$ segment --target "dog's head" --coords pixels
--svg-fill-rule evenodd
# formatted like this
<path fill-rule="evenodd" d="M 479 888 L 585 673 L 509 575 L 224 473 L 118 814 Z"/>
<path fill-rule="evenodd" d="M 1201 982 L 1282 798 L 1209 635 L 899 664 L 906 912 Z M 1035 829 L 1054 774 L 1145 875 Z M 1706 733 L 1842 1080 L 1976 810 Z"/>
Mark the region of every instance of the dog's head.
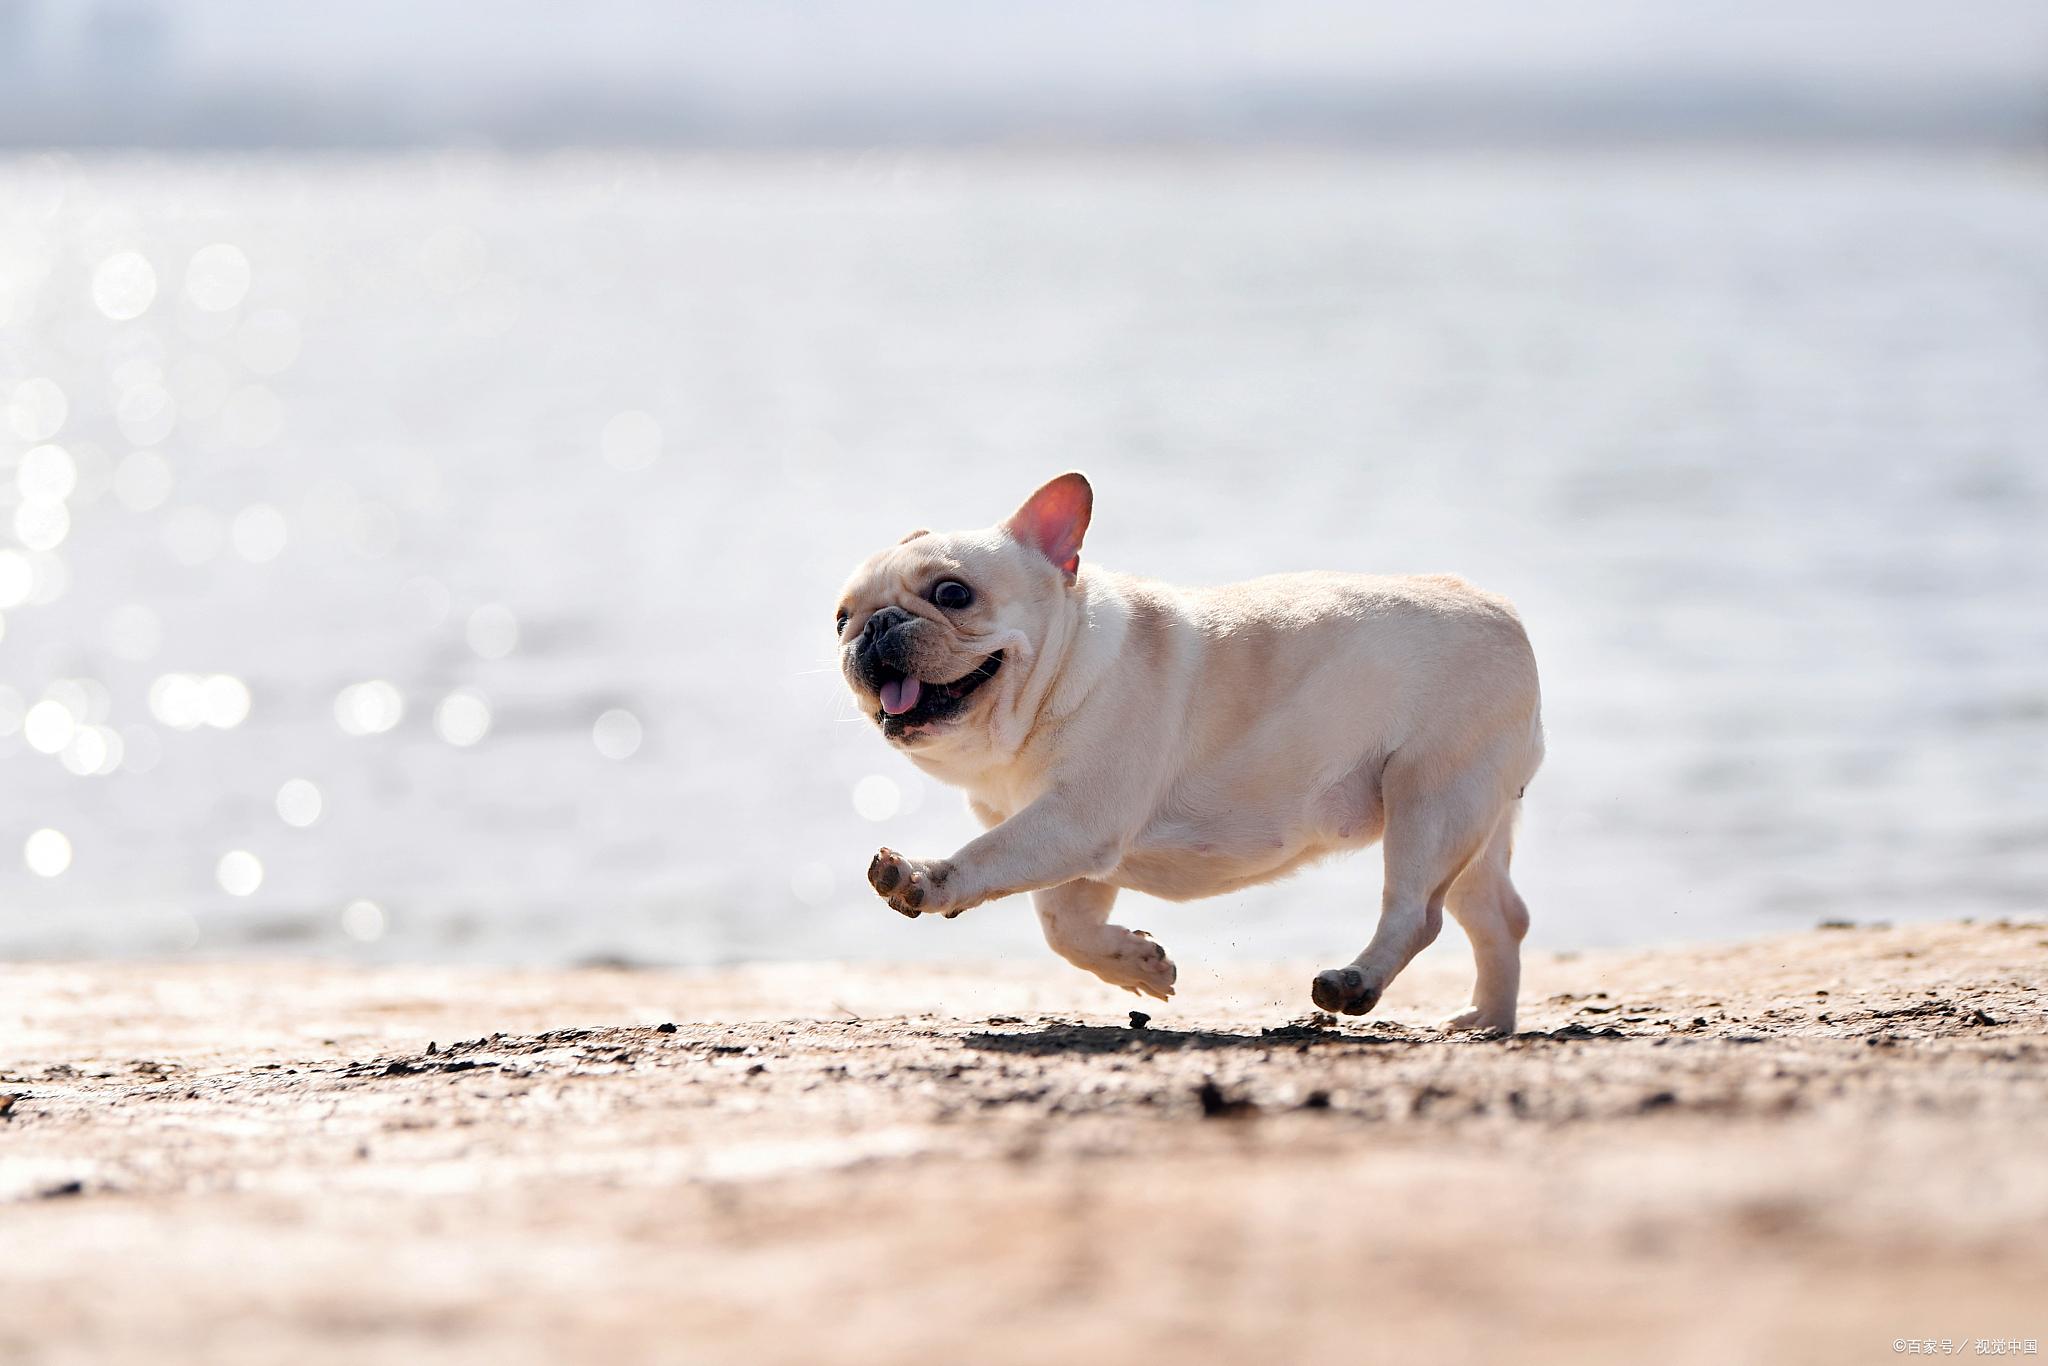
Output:
<path fill-rule="evenodd" d="M 1006 522 L 988 530 L 948 533 L 915 531 L 859 566 L 840 593 L 836 617 L 843 671 L 857 698 L 891 741 L 915 747 L 961 728 L 991 707 L 1005 686 L 1013 687 L 1020 667 L 1038 654 L 1078 574 L 1079 553 L 1092 508 L 1092 489 L 1081 473 L 1064 473 L 1037 490 Z"/>

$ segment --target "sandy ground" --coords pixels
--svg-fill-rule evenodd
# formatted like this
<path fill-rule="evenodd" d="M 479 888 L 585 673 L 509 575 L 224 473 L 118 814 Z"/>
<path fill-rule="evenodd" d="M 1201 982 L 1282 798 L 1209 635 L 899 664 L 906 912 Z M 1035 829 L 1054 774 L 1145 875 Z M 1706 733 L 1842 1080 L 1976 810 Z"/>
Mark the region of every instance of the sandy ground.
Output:
<path fill-rule="evenodd" d="M 803 966 L 717 972 L 356 970 L 298 965 L 18 966 L 0 975 L 0 1362 L 659 1361 L 1035 1362 L 1057 1360 L 1863 1362 L 1893 1359 L 1895 1340 L 2048 1338 L 2048 925 L 2000 924 L 1825 930 L 1731 947 L 1531 959 L 1519 1038 L 1475 1042 L 1423 1026 L 1459 1005 L 1464 969 L 1449 959 L 1402 979 L 1380 1019 L 1331 1025 L 1304 1013 L 1309 965 L 1183 973 L 1183 997 L 1133 1028 L 1125 998 L 1054 962 L 957 969 Z"/>

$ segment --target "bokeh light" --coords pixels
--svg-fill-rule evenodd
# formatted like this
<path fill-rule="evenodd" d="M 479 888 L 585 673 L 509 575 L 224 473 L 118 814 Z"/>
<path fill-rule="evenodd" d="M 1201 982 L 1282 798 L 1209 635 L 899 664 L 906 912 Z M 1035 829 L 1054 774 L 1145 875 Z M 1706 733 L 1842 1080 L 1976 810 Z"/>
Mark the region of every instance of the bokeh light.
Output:
<path fill-rule="evenodd" d="M 68 399 L 63 389 L 54 381 L 46 377 L 32 377 L 22 381 L 13 389 L 5 410 L 7 425 L 23 442 L 36 443 L 47 441 L 56 436 L 65 424 L 69 409 Z"/>
<path fill-rule="evenodd" d="M 23 736 L 28 745 L 39 753 L 54 755 L 60 753 L 70 742 L 77 728 L 78 722 L 72 711 L 59 701 L 45 697 L 29 708 L 22 723 Z"/>
<path fill-rule="evenodd" d="M 0 611 L 17 607 L 29 599 L 33 583 L 33 573 L 29 559 L 20 552 L 12 549 L 0 549 Z"/>
<path fill-rule="evenodd" d="M 631 711 L 616 708 L 605 711 L 597 718 L 592 729 L 592 741 L 598 752 L 607 759 L 624 760 L 636 753 L 642 744 L 643 730 L 639 720 Z"/>
<path fill-rule="evenodd" d="M 216 880 L 222 889 L 232 896 L 245 897 L 252 895 L 261 887 L 264 877 L 263 865 L 256 855 L 246 850 L 230 850 L 221 856 L 216 865 Z"/>
<path fill-rule="evenodd" d="M 295 778 L 283 783 L 276 794 L 275 803 L 279 817 L 288 825 L 298 828 L 309 828 L 318 822 L 323 812 L 324 802 L 320 789 L 311 780 Z"/>
<path fill-rule="evenodd" d="M 404 699 L 398 688 L 386 680 L 371 680 L 346 687 L 336 696 L 335 719 L 344 733 L 353 736 L 367 736 L 388 732 L 399 724 L 404 715 Z"/>
<path fill-rule="evenodd" d="M 511 609 L 501 604 L 487 604 L 476 608 L 469 616 L 464 630 L 471 650 L 482 659 L 493 660 L 505 658 L 517 648 L 520 632 L 518 619 Z"/>
<path fill-rule="evenodd" d="M 251 269 L 247 257 L 239 247 L 229 243 L 216 243 L 201 248 L 193 254 L 186 271 L 185 294 L 195 307 L 211 312 L 224 312 L 236 308 L 247 294 L 251 281 Z"/>
<path fill-rule="evenodd" d="M 177 730 L 187 731 L 196 729 L 206 723 L 206 701 L 202 678 L 187 673 L 172 673 L 158 676 L 150 685 L 147 697 L 149 709 L 153 717 L 161 723 Z"/>
<path fill-rule="evenodd" d="M 448 743 L 461 748 L 478 744 L 489 732 L 492 722 L 491 708 L 486 697 L 476 689 L 464 687 L 456 690 L 442 699 L 435 709 L 434 726 L 437 734 Z"/>
<path fill-rule="evenodd" d="M 870 774 L 856 781 L 851 794 L 854 808 L 859 815 L 871 821 L 885 821 L 895 816 L 902 807 L 902 794 L 898 783 L 888 775 Z"/>
<path fill-rule="evenodd" d="M 241 724 L 249 714 L 252 702 L 250 690 L 242 680 L 226 673 L 207 676 L 201 683 L 201 707 L 205 723 L 217 729 L 231 729 Z"/>
<path fill-rule="evenodd" d="M 190 731 L 205 726 L 226 730 L 240 725 L 248 716 L 252 703 L 251 691 L 241 679 L 227 674 L 201 675 L 169 672 L 153 680 L 148 691 L 148 704 L 152 717 L 173 729 Z"/>
<path fill-rule="evenodd" d="M 58 757 L 67 771 L 79 777 L 105 776 L 119 770 L 123 761 L 125 744 L 119 732 L 108 726 L 96 724 L 78 727 Z"/>
<path fill-rule="evenodd" d="M 254 504 L 237 514 L 230 528 L 229 539 L 237 554 L 248 562 L 262 564 L 275 559 L 284 549 L 288 540 L 288 526 L 284 515 L 276 508 L 268 504 Z"/>
<path fill-rule="evenodd" d="M 126 387 L 119 393 L 114 406 L 116 424 L 127 442 L 135 446 L 151 446 L 166 440 L 176 429 L 179 416 L 176 400 L 169 390 L 155 380 Z"/>
<path fill-rule="evenodd" d="M 70 497 L 77 486 L 77 468 L 72 456 L 61 445 L 45 444 L 30 449 L 22 454 L 16 467 L 16 485 L 24 499 L 41 499 L 61 501 Z"/>
<path fill-rule="evenodd" d="M 111 695 L 105 684 L 89 676 L 53 679 L 44 689 L 44 697 L 56 701 L 67 709 L 79 724 L 105 719 L 111 707 Z"/>
<path fill-rule="evenodd" d="M 16 509 L 13 522 L 16 537 L 26 549 L 48 551 L 61 545 L 69 533 L 71 525 L 70 513 L 65 503 L 57 499 L 25 498 Z"/>
<path fill-rule="evenodd" d="M 366 899 L 358 899 L 348 903 L 341 912 L 340 921 L 343 932 L 351 939 L 365 943 L 377 941 L 383 937 L 387 927 L 385 913 L 377 903 Z"/>
<path fill-rule="evenodd" d="M 66 560 L 57 554 L 38 552 L 30 555 L 31 584 L 27 603 L 33 606 L 44 606 L 59 600 L 67 591 L 70 581 L 70 572 Z"/>
<path fill-rule="evenodd" d="M 43 827 L 30 834 L 24 844 L 24 861 L 29 871 L 38 876 L 49 878 L 60 876 L 71 867 L 73 856 L 71 841 L 61 831 Z"/>
<path fill-rule="evenodd" d="M 173 483 L 171 468 L 166 460 L 154 450 L 138 450 L 125 457 L 116 467 L 114 475 L 114 495 L 125 507 L 134 512 L 149 512 L 159 507 L 168 499 Z"/>
<path fill-rule="evenodd" d="M 155 298 L 157 287 L 156 275 L 148 260 L 137 251 L 124 251 L 115 254 L 100 263 L 93 274 L 91 290 L 94 303 L 107 317 L 120 322 L 138 317 L 148 309 Z"/>

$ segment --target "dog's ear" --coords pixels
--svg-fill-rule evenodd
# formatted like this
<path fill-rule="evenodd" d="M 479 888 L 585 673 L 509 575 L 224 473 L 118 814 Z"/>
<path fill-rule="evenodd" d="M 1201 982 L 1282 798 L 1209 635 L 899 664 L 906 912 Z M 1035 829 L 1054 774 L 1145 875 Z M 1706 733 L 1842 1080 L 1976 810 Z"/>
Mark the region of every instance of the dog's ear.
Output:
<path fill-rule="evenodd" d="M 1092 514 L 1092 487 L 1080 472 L 1067 472 L 1042 485 L 1003 525 L 1003 529 L 1024 545 L 1039 551 L 1071 580 L 1078 573 L 1079 551 Z"/>
<path fill-rule="evenodd" d="M 930 534 L 929 528 L 920 528 L 911 531 L 902 537 L 898 544 L 906 544 L 911 541 Z"/>

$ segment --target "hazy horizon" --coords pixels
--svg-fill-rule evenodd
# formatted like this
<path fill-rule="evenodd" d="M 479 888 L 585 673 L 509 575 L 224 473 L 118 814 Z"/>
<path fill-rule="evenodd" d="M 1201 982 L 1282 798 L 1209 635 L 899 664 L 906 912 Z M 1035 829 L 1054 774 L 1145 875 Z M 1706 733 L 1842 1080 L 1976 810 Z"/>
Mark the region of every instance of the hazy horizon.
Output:
<path fill-rule="evenodd" d="M 1905 3 L 1689 6 L 1670 0 L 1596 0 L 1535 10 L 1491 0 L 1420 10 L 1306 1 L 1179 10 L 1151 0 L 1050 4 L 1014 11 L 906 0 L 878 5 L 667 5 L 611 0 L 580 6 L 572 23 L 532 0 L 491 6 L 486 27 L 473 6 L 372 0 L 343 14 L 241 0 L 0 0 L 0 146 L 392 146 L 479 142 L 503 145 L 961 143 L 996 141 L 1539 141 L 1773 138 L 2041 143 L 2048 134 L 2048 7 L 1992 0 L 1934 9 Z"/>

